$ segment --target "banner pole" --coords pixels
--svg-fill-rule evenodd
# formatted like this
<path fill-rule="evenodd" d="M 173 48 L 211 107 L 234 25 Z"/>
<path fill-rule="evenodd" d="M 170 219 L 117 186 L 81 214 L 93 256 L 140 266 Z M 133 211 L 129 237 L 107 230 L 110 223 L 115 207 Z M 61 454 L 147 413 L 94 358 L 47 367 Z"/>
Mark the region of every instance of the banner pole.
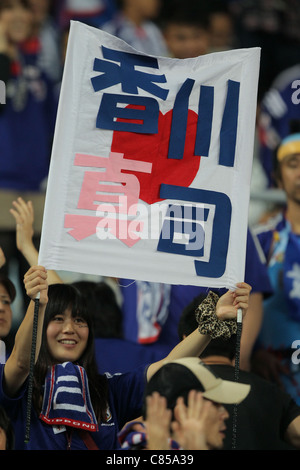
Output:
<path fill-rule="evenodd" d="M 236 382 L 238 382 L 239 378 L 239 374 L 240 354 L 240 345 L 242 329 L 242 319 L 243 317 L 241 308 L 239 308 L 237 314 L 237 326 L 236 341 L 235 362 L 235 366 L 234 377 Z M 237 404 L 234 405 L 233 414 L 233 419 L 232 440 L 232 450 L 236 449 L 237 429 Z"/>
<path fill-rule="evenodd" d="M 32 341 L 31 349 L 30 366 L 28 382 L 27 407 L 26 414 L 26 419 L 25 438 L 24 443 L 28 443 L 30 439 L 31 410 L 32 404 L 33 388 L 34 370 L 36 350 L 37 336 L 38 319 L 39 305 L 39 301 L 40 295 L 38 292 L 37 298 L 33 300 L 35 301 L 33 322 Z"/>

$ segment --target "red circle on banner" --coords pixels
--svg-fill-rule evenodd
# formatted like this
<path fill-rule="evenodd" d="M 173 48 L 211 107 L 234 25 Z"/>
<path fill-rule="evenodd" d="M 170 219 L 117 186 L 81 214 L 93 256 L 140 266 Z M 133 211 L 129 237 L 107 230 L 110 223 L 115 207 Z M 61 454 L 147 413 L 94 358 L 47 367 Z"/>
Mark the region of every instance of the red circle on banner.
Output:
<path fill-rule="evenodd" d="M 192 183 L 198 171 L 201 157 L 194 155 L 194 152 L 198 115 L 189 109 L 187 122 L 184 152 L 182 159 L 174 159 L 168 158 L 168 151 L 172 118 L 172 110 L 163 115 L 160 111 L 158 123 L 158 134 L 144 134 L 120 131 L 114 131 L 112 140 L 111 151 L 124 154 L 124 158 L 152 163 L 152 173 L 146 173 L 124 170 L 121 172 L 133 174 L 138 178 L 140 185 L 140 194 L 139 198 L 146 203 L 151 204 L 162 200 L 159 196 L 160 186 L 162 183 L 187 187 Z"/>

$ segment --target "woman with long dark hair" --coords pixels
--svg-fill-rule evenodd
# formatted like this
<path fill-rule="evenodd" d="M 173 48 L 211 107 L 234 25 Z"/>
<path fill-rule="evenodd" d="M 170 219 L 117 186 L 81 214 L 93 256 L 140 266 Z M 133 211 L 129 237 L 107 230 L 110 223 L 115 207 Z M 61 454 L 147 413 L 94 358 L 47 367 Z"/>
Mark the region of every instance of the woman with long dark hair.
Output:
<path fill-rule="evenodd" d="M 0 365 L 0 403 L 7 411 L 15 430 L 15 448 L 32 450 L 97 449 L 119 449 L 118 432 L 125 423 L 141 415 L 145 382 L 158 370 L 164 360 L 152 364 L 147 367 L 142 366 L 129 373 L 110 376 L 98 374 L 94 353 L 94 339 L 92 314 L 88 311 L 79 291 L 74 286 L 62 284 L 48 286 L 46 268 L 39 266 L 33 266 L 27 272 L 24 279 L 26 291 L 31 300 L 26 315 L 17 332 L 13 350 L 5 365 Z M 165 360 L 172 360 L 188 356 L 198 356 L 210 340 L 213 330 L 221 330 L 229 318 L 234 325 L 238 307 L 247 310 L 251 287 L 245 283 L 239 283 L 235 292 L 229 291 L 214 303 L 205 306 L 205 329 L 197 329 L 174 348 Z M 39 292 L 39 305 L 33 395 L 31 416 L 30 442 L 24 442 L 26 420 L 28 379 L 30 363 L 34 309 L 34 300 Z M 206 330 L 208 323 L 214 326 Z"/>
<path fill-rule="evenodd" d="M 94 322 L 92 314 L 87 308 L 83 298 L 79 290 L 71 284 L 53 284 L 48 287 L 48 302 L 45 314 L 43 330 L 43 338 L 37 362 L 35 366 L 34 403 L 36 409 L 38 410 L 40 406 L 40 396 L 49 365 L 49 361 L 52 365 L 60 360 L 63 362 L 74 361 L 84 368 L 89 378 L 89 389 L 94 407 L 95 412 L 98 420 L 105 419 L 105 413 L 107 408 L 108 392 L 107 378 L 103 375 L 98 374 L 97 366 L 94 354 Z M 62 337 L 58 339 L 61 346 L 61 350 L 52 346 L 55 335 L 55 330 L 62 331 Z M 83 332 L 84 338 L 86 335 L 87 340 L 83 342 L 84 351 L 78 353 L 76 349 L 79 343 L 78 336 Z M 68 315 L 71 322 L 70 329 L 67 324 L 67 319 Z M 73 335 L 73 329 L 80 332 Z M 48 342 L 47 339 L 47 330 L 49 330 L 48 335 Z"/>

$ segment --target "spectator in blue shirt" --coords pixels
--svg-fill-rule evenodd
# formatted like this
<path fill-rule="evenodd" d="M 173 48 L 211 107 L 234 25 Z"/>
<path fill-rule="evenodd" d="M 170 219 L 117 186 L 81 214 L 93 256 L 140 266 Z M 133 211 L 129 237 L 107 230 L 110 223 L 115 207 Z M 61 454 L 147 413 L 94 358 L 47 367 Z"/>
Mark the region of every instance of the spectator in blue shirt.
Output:
<path fill-rule="evenodd" d="M 5 365 L 0 365 L 0 405 L 4 406 L 13 424 L 16 435 L 16 449 L 38 450 L 91 449 L 119 449 L 118 432 L 125 423 L 141 415 L 145 382 L 161 367 L 163 360 L 152 364 L 146 369 L 144 365 L 131 372 L 111 376 L 98 374 L 96 362 L 94 358 L 92 315 L 86 311 L 86 307 L 77 289 L 70 285 L 56 284 L 48 286 L 46 268 L 39 266 L 32 266 L 26 274 L 24 281 L 27 293 L 31 300 L 26 314 L 16 335 L 14 348 Z M 247 283 L 239 283 L 235 292 L 229 291 L 218 300 L 211 309 L 211 323 L 216 329 L 216 322 L 220 324 L 222 332 L 227 318 L 234 322 L 238 308 L 247 311 L 250 287 Z M 31 418 L 30 441 L 24 443 L 28 380 L 31 353 L 32 333 L 35 299 L 40 292 L 36 346 L 37 345 Z M 213 331 L 207 332 L 196 330 L 175 347 L 166 358 L 172 360 L 190 356 L 198 356 L 208 343 Z"/>

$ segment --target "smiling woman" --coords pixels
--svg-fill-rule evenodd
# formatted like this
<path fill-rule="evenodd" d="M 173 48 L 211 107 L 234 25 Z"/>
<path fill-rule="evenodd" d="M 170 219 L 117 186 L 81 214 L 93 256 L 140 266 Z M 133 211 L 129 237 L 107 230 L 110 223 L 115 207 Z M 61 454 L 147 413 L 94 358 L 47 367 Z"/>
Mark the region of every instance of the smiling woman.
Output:
<path fill-rule="evenodd" d="M 87 347 L 91 322 L 83 303 L 79 301 L 80 297 L 77 289 L 72 286 L 63 284 L 57 284 L 49 287 L 50 296 L 45 321 L 45 325 L 47 341 L 47 349 L 53 363 L 62 363 L 68 361 L 79 361 Z M 61 297 L 62 305 L 56 305 Z M 43 351 L 43 346 L 41 352 Z"/>
<path fill-rule="evenodd" d="M 61 283 L 48 286 L 48 272 L 43 266 L 32 266 L 25 275 L 24 281 L 27 294 L 31 300 L 25 316 L 16 334 L 14 348 L 5 365 L 0 365 L 0 404 L 7 409 L 16 433 L 16 450 L 75 450 L 100 449 L 107 450 L 120 448 L 118 433 L 125 424 L 141 415 L 145 384 L 165 361 L 188 356 L 198 356 L 210 340 L 210 335 L 202 333 L 197 329 L 174 348 L 167 357 L 146 367 L 143 365 L 127 373 L 121 374 L 99 374 L 94 354 L 94 312 L 89 309 L 80 292 L 75 286 Z M 238 308 L 247 309 L 250 289 L 246 283 L 237 284 L 236 293 L 228 292 L 222 296 L 212 308 L 220 321 L 236 317 Z M 32 402 L 27 402 L 28 378 L 31 363 L 33 320 L 35 312 L 35 299 L 39 292 L 37 337 Z M 28 404 L 31 411 L 31 438 L 24 442 L 25 428 L 24 416 L 27 416 Z"/>
<path fill-rule="evenodd" d="M 48 291 L 49 300 L 45 312 L 42 340 L 39 356 L 35 368 L 35 375 L 36 385 L 34 389 L 34 403 L 37 411 L 39 410 L 41 398 L 40 391 L 43 386 L 45 377 L 50 366 L 67 362 L 71 362 L 84 367 L 89 379 L 89 385 L 91 397 L 98 397 L 94 406 L 95 411 L 98 419 L 105 419 L 107 404 L 107 389 L 106 378 L 98 375 L 97 368 L 94 356 L 94 334 L 92 314 L 88 311 L 81 295 L 77 288 L 68 284 L 54 284 L 49 286 Z"/>
<path fill-rule="evenodd" d="M 47 330 L 47 339 L 49 351 L 54 361 L 59 363 L 68 361 L 69 360 L 73 361 L 82 355 L 87 343 L 89 331 L 87 323 L 79 317 L 72 318 L 72 312 L 69 308 L 61 315 L 56 315 L 51 321 Z"/>

